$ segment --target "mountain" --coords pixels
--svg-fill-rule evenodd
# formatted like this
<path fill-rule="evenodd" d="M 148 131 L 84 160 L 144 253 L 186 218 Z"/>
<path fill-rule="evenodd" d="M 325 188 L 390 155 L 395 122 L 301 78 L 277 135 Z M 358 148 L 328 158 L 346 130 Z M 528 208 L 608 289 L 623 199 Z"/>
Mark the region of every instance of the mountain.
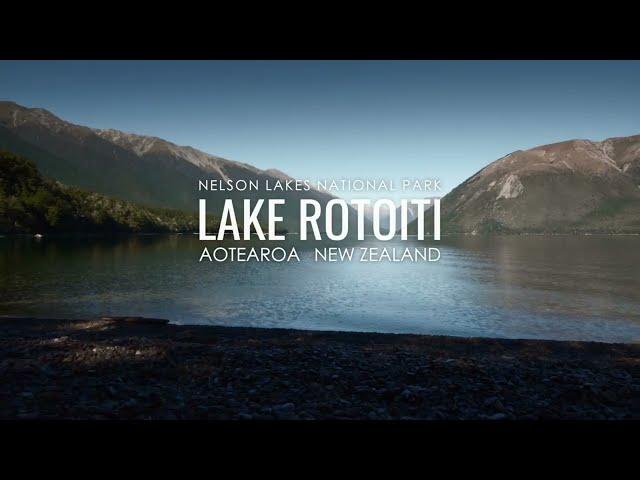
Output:
<path fill-rule="evenodd" d="M 383 232 L 388 232 L 390 227 L 390 210 L 384 207 L 380 209 L 380 227 Z M 408 202 L 407 219 L 410 224 L 417 216 L 417 206 Z M 364 212 L 367 219 L 372 223 L 374 215 L 373 200 L 370 205 L 366 206 Z M 401 213 L 401 207 L 399 206 L 395 209 L 396 225 L 400 225 Z"/>
<path fill-rule="evenodd" d="M 640 233 L 640 135 L 626 137 L 610 138 L 600 142 L 585 140 L 572 140 L 514 152 L 493 162 L 468 179 L 441 199 L 441 225 L 443 233 L 480 233 L 495 232 L 516 233 L 520 232 L 541 233 L 597 232 L 608 233 Z M 432 216 L 430 210 L 425 216 L 426 231 L 431 231 Z M 409 228 L 411 233 L 416 233 L 416 221 Z"/>
<path fill-rule="evenodd" d="M 25 158 L 6 152 L 0 151 L 0 233 L 76 233 L 193 232 L 198 230 L 198 214 L 166 209 L 142 207 L 129 202 L 66 186 L 42 177 L 33 163 Z M 215 219 L 211 219 L 210 223 L 215 223 Z"/>
<path fill-rule="evenodd" d="M 198 198 L 207 198 L 209 211 L 219 213 L 225 198 L 233 198 L 238 218 L 242 213 L 242 198 L 284 198 L 286 203 L 281 210 L 284 220 L 282 228 L 292 232 L 298 232 L 299 198 L 312 198 L 324 205 L 334 196 L 315 190 L 304 192 L 269 192 L 264 190 L 265 180 L 272 185 L 277 181 L 292 177 L 276 170 L 262 170 L 247 164 L 218 157 L 187 146 L 180 146 L 160 138 L 123 132 L 111 129 L 95 129 L 66 122 L 45 109 L 23 107 L 13 102 L 3 101 L 0 105 L 0 149 L 23 155 L 33 160 L 44 175 L 66 184 L 145 205 L 193 211 L 198 209 Z M 198 192 L 198 179 L 258 181 L 262 190 L 249 192 Z M 355 231 L 355 211 L 350 210 L 350 232 Z M 267 217 L 263 216 L 259 220 L 265 221 Z M 334 221 L 338 226 L 337 215 Z"/>

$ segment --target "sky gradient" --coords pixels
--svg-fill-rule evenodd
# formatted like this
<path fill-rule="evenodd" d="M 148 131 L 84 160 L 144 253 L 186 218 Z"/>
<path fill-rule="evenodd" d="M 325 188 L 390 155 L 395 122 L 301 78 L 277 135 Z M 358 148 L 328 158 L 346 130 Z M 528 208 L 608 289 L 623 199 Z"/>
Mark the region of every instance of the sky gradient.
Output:
<path fill-rule="evenodd" d="M 93 127 L 110 128 L 161 137 L 181 145 L 190 145 L 204 151 L 264 168 L 277 168 L 297 178 L 441 178 L 445 193 L 490 162 L 515 150 L 575 138 L 599 140 L 609 137 L 640 134 L 640 62 L 595 61 L 591 62 L 545 62 L 339 61 L 107 62 L 0 61 L 0 99 L 13 101 L 29 107 L 44 107 L 66 120 Z"/>

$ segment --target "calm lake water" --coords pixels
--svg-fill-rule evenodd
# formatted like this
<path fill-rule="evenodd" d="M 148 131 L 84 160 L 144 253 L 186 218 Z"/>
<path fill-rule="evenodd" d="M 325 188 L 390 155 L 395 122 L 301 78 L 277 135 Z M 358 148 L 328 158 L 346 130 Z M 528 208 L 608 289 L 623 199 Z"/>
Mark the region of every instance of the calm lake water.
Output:
<path fill-rule="evenodd" d="M 210 324 L 311 329 L 444 334 L 449 335 L 640 342 L 640 236 L 559 236 L 445 237 L 439 242 L 397 241 L 379 242 L 372 238 L 350 246 L 439 247 L 441 254 L 440 262 L 320 263 L 313 262 L 315 244 L 298 242 L 295 236 L 271 246 L 296 246 L 302 262 L 280 263 L 197 262 L 204 246 L 220 246 L 214 242 L 201 242 L 194 235 L 131 236 L 112 239 L 0 238 L 0 314 L 60 317 L 82 317 L 102 315 L 138 315 L 168 318 L 177 323 Z"/>

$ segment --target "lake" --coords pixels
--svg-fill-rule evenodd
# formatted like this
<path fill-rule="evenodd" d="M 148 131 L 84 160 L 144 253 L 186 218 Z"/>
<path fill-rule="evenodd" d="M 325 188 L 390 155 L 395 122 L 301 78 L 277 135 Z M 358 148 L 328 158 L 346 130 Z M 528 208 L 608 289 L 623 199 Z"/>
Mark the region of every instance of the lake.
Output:
<path fill-rule="evenodd" d="M 640 342 L 640 236 L 472 236 L 444 237 L 440 242 L 416 240 L 381 242 L 372 237 L 362 242 L 340 242 L 339 246 L 418 247 L 439 247 L 441 254 L 439 262 L 315 263 L 313 248 L 320 244 L 300 241 L 292 234 L 283 242 L 239 242 L 225 245 L 296 247 L 302 261 L 286 263 L 244 262 L 197 262 L 204 247 L 220 246 L 219 242 L 201 242 L 195 235 L 153 235 L 145 236 L 62 238 L 0 237 L 0 314 L 10 315 L 77 318 L 104 315 L 134 315 L 167 318 L 176 323 L 335 330 L 417 333 L 471 336 Z"/>

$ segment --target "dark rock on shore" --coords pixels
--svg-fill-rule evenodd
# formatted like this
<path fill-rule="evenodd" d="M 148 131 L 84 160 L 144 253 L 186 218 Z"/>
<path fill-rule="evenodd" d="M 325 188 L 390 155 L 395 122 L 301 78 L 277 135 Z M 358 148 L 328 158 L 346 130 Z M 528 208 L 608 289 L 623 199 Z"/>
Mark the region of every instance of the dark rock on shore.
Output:
<path fill-rule="evenodd" d="M 198 419 L 281 420 L 342 419 L 386 420 L 391 419 L 476 419 L 496 421 L 514 419 L 640 419 L 640 345 L 491 339 L 338 332 L 318 332 L 202 326 L 180 326 L 134 317 L 110 318 L 81 321 L 0 318 L 0 419 Z"/>
<path fill-rule="evenodd" d="M 147 317 L 131 316 L 110 316 L 108 317 L 101 317 L 101 321 L 112 322 L 118 322 L 136 324 L 166 325 L 170 321 L 166 319 L 151 318 Z"/>

